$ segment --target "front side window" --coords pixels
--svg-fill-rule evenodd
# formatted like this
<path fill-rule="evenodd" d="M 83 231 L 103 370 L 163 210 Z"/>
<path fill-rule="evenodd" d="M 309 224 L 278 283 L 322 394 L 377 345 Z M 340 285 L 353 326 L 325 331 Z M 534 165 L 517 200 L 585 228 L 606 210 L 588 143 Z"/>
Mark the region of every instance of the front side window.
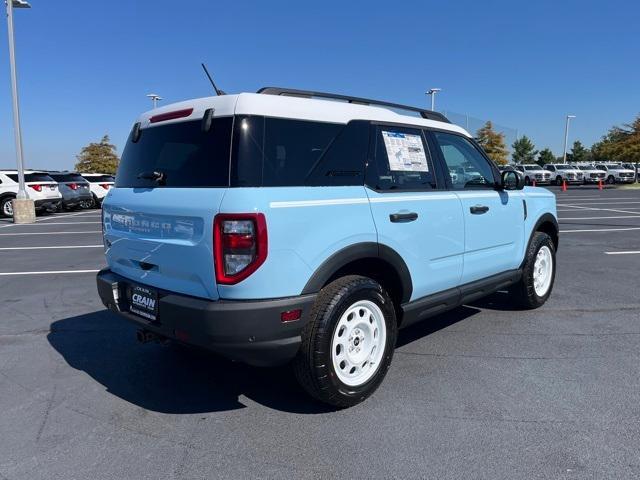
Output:
<path fill-rule="evenodd" d="M 383 191 L 408 190 L 428 190 L 437 188 L 431 158 L 421 130 L 403 127 L 376 126 L 373 144 L 373 158 L 367 167 L 366 178 L 367 185 L 376 190 Z"/>
<path fill-rule="evenodd" d="M 441 132 L 434 132 L 434 136 L 439 146 L 450 173 L 454 171 L 455 175 L 450 174 L 453 189 L 493 188 L 495 183 L 493 169 L 490 164 L 471 142 L 463 136 Z"/>

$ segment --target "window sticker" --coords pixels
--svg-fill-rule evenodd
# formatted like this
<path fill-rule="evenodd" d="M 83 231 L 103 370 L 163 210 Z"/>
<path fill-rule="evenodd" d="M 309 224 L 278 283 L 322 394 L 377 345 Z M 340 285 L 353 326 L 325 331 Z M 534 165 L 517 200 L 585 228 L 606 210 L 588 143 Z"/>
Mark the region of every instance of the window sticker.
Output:
<path fill-rule="evenodd" d="M 382 131 L 382 134 L 387 152 L 390 170 L 395 171 L 427 172 L 429 171 L 426 154 L 423 145 L 421 135 L 410 134 L 406 133 L 391 131 Z"/>

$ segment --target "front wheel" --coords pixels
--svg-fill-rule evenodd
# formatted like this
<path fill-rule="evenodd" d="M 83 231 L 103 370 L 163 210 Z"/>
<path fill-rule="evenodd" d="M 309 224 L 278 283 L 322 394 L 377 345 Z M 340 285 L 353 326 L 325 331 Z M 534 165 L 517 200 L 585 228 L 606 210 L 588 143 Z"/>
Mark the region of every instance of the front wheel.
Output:
<path fill-rule="evenodd" d="M 563 183 L 562 177 L 558 176 L 556 179 L 556 185 L 561 186 Z"/>
<path fill-rule="evenodd" d="M 525 261 L 522 271 L 522 279 L 511 288 L 512 298 L 516 304 L 524 308 L 531 309 L 537 308 L 541 306 L 546 302 L 550 295 L 554 284 L 556 267 L 555 256 L 555 246 L 551 238 L 548 234 L 541 232 L 535 232 L 526 253 Z"/>
<path fill-rule="evenodd" d="M 352 275 L 340 278 L 323 288 L 319 294 L 311 312 L 311 317 L 302 334 L 302 345 L 294 363 L 294 371 L 301 386 L 313 397 L 325 403 L 342 408 L 353 406 L 369 397 L 382 382 L 391 363 L 397 334 L 397 324 L 393 302 L 386 291 L 376 282 L 370 278 Z"/>
<path fill-rule="evenodd" d="M 615 184 L 615 177 L 613 175 L 609 175 L 607 178 L 607 184 L 611 185 Z"/>

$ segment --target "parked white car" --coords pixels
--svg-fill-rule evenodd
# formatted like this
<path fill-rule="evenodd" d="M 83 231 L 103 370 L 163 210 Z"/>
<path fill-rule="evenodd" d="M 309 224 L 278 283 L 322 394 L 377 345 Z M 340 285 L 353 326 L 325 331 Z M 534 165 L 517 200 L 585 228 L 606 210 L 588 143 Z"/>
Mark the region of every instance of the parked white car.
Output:
<path fill-rule="evenodd" d="M 94 206 L 96 207 L 100 206 L 109 189 L 113 187 L 115 179 L 111 174 L 89 173 L 81 173 L 82 177 L 90 183 L 90 188 L 93 198 Z"/>
<path fill-rule="evenodd" d="M 520 164 L 518 165 L 514 165 L 514 168 L 522 173 L 524 177 L 525 181 L 525 185 L 531 185 L 535 179 L 536 185 L 549 184 L 551 183 L 551 172 L 545 170 L 537 164 Z"/>
<path fill-rule="evenodd" d="M 59 191 L 57 182 L 52 179 L 47 173 L 38 171 L 27 170 L 24 172 L 27 197 L 34 200 L 36 213 L 44 210 L 55 211 L 60 207 L 62 200 L 62 196 Z M 0 170 L 0 216 L 13 217 L 13 211 L 12 201 L 16 196 L 18 192 L 18 172 L 15 170 Z"/>
<path fill-rule="evenodd" d="M 606 173 L 606 184 L 625 183 L 633 183 L 635 180 L 635 171 L 631 169 L 625 167 L 620 164 L 610 163 L 603 163 L 599 164 L 596 164 L 596 167 L 605 171 Z"/>
<path fill-rule="evenodd" d="M 543 169 L 550 171 L 552 179 L 557 185 L 562 185 L 563 181 L 573 184 L 582 184 L 584 179 L 584 175 L 582 171 L 569 164 L 546 164 Z"/>
<path fill-rule="evenodd" d="M 607 172 L 594 166 L 590 164 L 579 164 L 575 166 L 584 173 L 584 184 L 593 183 L 597 183 L 600 181 L 604 182 L 606 178 Z"/>

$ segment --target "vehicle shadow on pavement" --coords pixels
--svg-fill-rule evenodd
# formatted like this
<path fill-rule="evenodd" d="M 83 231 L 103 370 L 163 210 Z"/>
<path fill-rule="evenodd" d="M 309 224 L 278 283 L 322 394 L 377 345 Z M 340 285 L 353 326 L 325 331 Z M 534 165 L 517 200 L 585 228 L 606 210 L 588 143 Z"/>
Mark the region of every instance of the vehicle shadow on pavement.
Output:
<path fill-rule="evenodd" d="M 306 414 L 323 413 L 335 410 L 311 399 L 298 385 L 289 366 L 269 369 L 252 367 L 232 362 L 212 354 L 174 345 L 165 346 L 155 343 L 140 345 L 135 339 L 136 327 L 105 310 L 54 321 L 46 339 L 71 367 L 85 372 L 95 380 L 106 387 L 108 392 L 147 410 L 172 414 L 187 414 L 234 410 L 244 408 L 241 396 L 273 409 L 289 412 Z"/>
<path fill-rule="evenodd" d="M 401 347 L 441 330 L 475 315 L 481 311 L 477 308 L 474 308 L 466 305 L 424 320 L 400 330 L 397 339 L 396 348 Z"/>

